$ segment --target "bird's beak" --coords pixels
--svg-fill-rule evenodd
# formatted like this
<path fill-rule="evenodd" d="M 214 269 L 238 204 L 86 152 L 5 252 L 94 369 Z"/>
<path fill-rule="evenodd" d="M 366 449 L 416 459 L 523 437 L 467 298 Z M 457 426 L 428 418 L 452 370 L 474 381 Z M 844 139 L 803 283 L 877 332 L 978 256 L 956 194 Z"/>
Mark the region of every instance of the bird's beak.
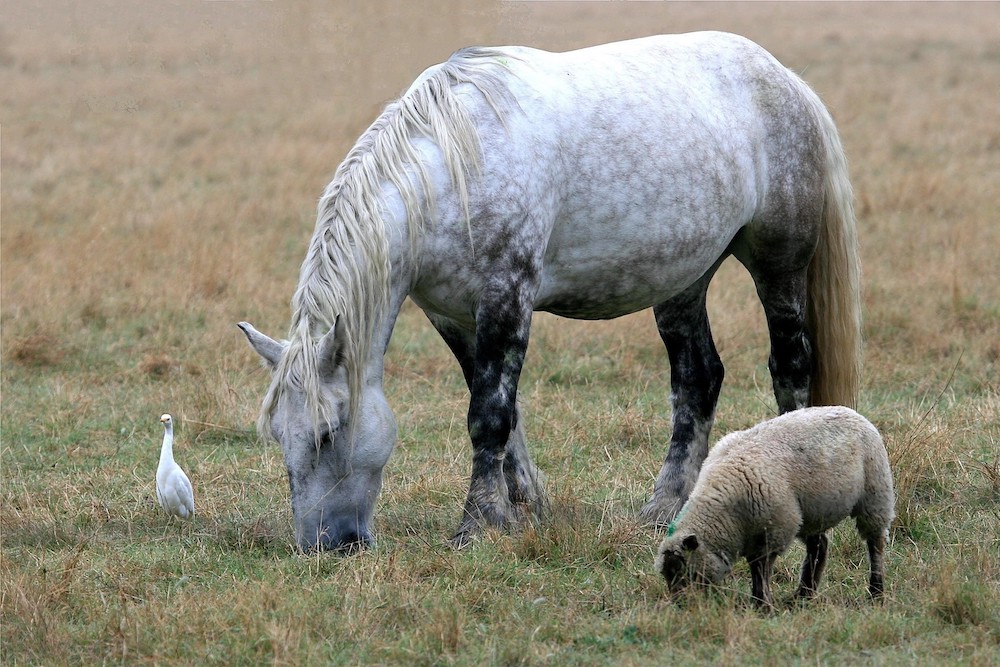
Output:
<path fill-rule="evenodd" d="M 169 420 L 169 418 L 163 417 L 160 419 L 161 423 L 167 423 Z"/>

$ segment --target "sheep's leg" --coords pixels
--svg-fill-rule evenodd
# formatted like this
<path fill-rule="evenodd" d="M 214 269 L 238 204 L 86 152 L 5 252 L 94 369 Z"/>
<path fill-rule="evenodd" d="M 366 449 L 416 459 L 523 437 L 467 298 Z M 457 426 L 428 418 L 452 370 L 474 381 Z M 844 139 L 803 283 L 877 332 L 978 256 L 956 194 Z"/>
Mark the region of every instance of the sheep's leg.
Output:
<path fill-rule="evenodd" d="M 752 579 L 752 596 L 757 607 L 763 609 L 772 610 L 774 606 L 770 585 L 771 573 L 777 554 L 769 553 L 753 559 L 749 561 Z"/>
<path fill-rule="evenodd" d="M 706 307 L 707 286 L 718 264 L 696 283 L 677 296 L 653 308 L 659 333 L 668 353 L 671 375 L 672 424 L 673 429 L 668 451 L 655 482 L 653 495 L 640 512 L 642 519 L 655 524 L 667 524 L 674 518 L 689 495 L 708 451 L 709 433 L 715 417 L 715 410 L 724 375 L 724 368 L 712 339 Z"/>
<path fill-rule="evenodd" d="M 805 537 L 806 555 L 802 567 L 799 587 L 795 597 L 805 599 L 812 598 L 817 592 L 820 579 L 825 568 L 828 546 L 828 539 L 825 533 Z"/>
<path fill-rule="evenodd" d="M 881 600 L 884 590 L 884 566 L 883 557 L 885 546 L 885 537 L 884 533 L 879 533 L 876 537 L 867 539 L 870 564 L 870 573 L 869 592 L 873 599 L 877 600 Z"/>

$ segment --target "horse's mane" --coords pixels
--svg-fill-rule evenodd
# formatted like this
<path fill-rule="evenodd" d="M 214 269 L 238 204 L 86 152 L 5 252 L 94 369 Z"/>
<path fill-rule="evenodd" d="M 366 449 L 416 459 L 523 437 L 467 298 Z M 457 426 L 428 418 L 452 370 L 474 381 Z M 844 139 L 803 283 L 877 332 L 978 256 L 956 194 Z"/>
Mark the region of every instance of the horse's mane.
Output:
<path fill-rule="evenodd" d="M 289 385 L 303 391 L 317 429 L 322 417 L 329 414 L 322 404 L 316 339 L 329 332 L 340 317 L 347 342 L 342 354 L 347 376 L 350 420 L 358 413 L 372 340 L 388 306 L 391 272 L 382 188 L 386 180 L 399 191 L 405 208 L 412 259 L 418 261 L 419 243 L 426 218 L 433 214 L 434 200 L 429 173 L 413 141 L 424 136 L 437 144 L 468 222 L 468 193 L 466 176 L 479 169 L 480 149 L 476 127 L 452 87 L 465 83 L 474 85 L 501 119 L 512 98 L 501 77 L 503 57 L 497 49 L 471 48 L 458 51 L 444 63 L 428 70 L 401 98 L 389 104 L 348 153 L 319 201 L 316 227 L 300 271 L 299 283 L 292 299 L 292 316 L 287 349 L 274 370 L 272 383 L 264 399 L 257 427 L 263 436 L 270 434 L 269 421 L 284 388 Z"/>

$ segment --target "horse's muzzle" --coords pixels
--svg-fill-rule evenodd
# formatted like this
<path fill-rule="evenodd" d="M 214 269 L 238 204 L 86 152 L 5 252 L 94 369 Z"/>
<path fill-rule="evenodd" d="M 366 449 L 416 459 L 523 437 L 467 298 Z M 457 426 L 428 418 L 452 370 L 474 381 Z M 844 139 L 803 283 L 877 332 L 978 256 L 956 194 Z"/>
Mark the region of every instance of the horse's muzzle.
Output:
<path fill-rule="evenodd" d="M 357 525 L 353 525 L 343 530 L 335 530 L 328 527 L 317 531 L 315 541 L 300 540 L 300 547 L 304 552 L 321 551 L 333 551 L 345 555 L 354 554 L 374 545 L 375 541 L 370 531 Z"/>

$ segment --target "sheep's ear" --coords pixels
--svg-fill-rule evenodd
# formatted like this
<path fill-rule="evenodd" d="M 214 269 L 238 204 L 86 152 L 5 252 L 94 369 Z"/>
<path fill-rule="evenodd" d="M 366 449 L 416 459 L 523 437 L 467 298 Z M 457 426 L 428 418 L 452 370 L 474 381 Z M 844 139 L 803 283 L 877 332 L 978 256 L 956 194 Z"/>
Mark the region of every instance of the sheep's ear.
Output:
<path fill-rule="evenodd" d="M 687 551 L 693 551 L 698 549 L 699 545 L 698 540 L 696 536 L 692 534 L 685 537 L 681 544 L 682 548 Z"/>

